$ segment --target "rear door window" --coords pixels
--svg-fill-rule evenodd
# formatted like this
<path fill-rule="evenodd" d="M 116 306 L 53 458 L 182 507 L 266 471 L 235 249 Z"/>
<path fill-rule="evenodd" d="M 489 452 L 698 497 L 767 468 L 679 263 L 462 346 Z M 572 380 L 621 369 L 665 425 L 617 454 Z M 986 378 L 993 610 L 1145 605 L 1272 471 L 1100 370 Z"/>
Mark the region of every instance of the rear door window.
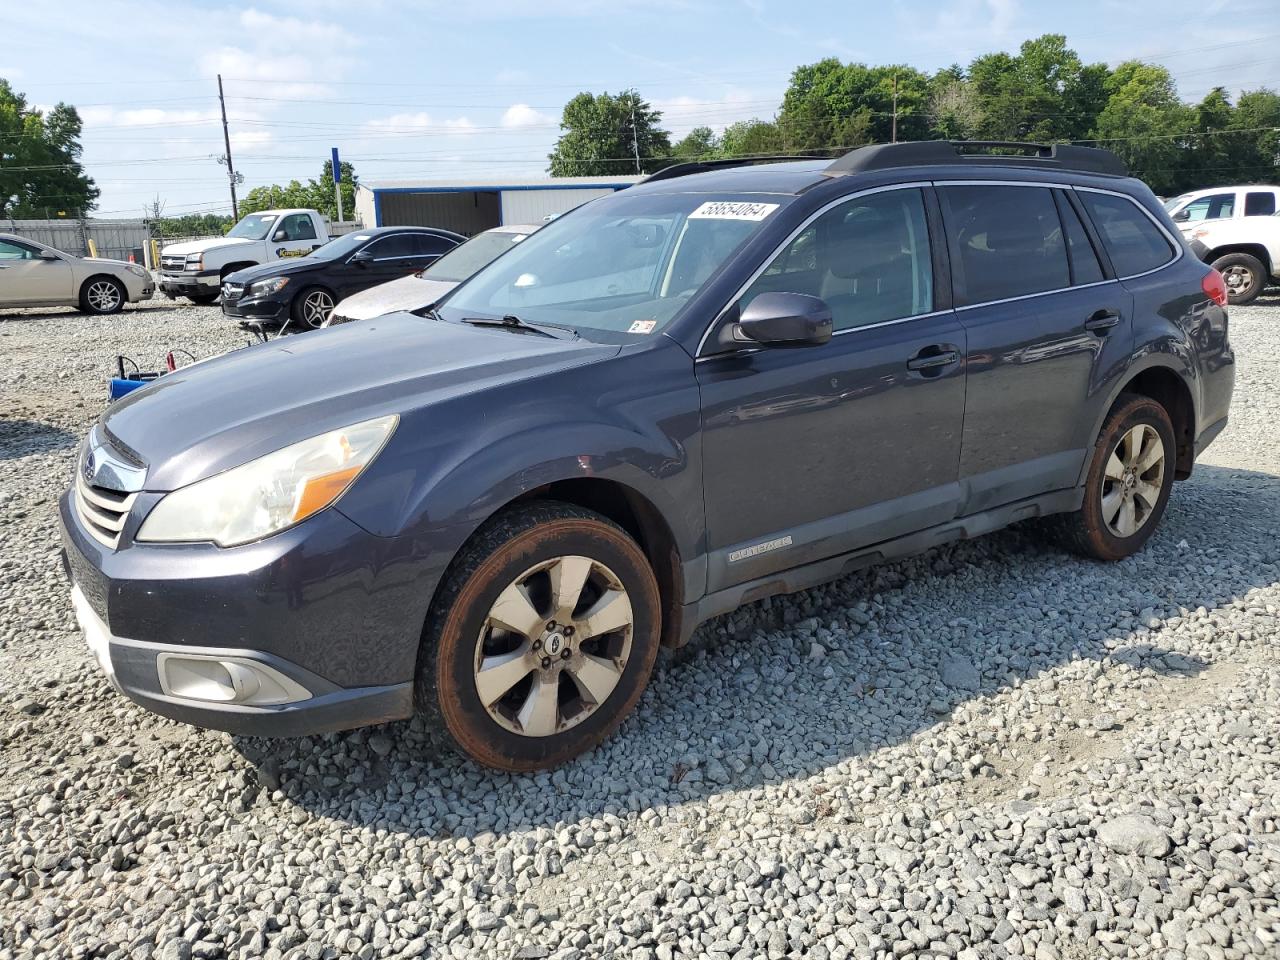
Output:
<path fill-rule="evenodd" d="M 1246 195 L 1244 212 L 1245 216 L 1265 216 L 1274 214 L 1276 210 L 1276 197 L 1274 192 L 1268 191 L 1248 191 Z"/>
<path fill-rule="evenodd" d="M 904 188 L 852 198 L 819 216 L 784 248 L 741 297 L 740 306 L 745 307 L 758 295 L 767 292 L 794 292 L 822 298 L 832 310 L 834 329 L 838 331 L 929 313 L 933 310 L 933 281 L 930 243 L 923 199 L 920 189 Z"/>
<path fill-rule="evenodd" d="M 1176 250 L 1165 235 L 1134 201 L 1121 196 L 1082 190 L 1077 192 L 1105 246 L 1117 274 L 1122 279 L 1151 271 L 1171 261 L 1176 254 Z"/>
<path fill-rule="evenodd" d="M 1049 188 L 994 185 L 938 186 L 957 279 L 959 305 L 984 303 L 1068 288 L 1071 283 L 1066 244 L 1053 196 Z"/>
<path fill-rule="evenodd" d="M 1056 191 L 1056 197 L 1066 239 L 1073 284 L 1078 285 L 1100 282 L 1104 279 L 1104 274 L 1097 254 L 1083 225 L 1071 204 L 1069 198 L 1060 191 Z"/>

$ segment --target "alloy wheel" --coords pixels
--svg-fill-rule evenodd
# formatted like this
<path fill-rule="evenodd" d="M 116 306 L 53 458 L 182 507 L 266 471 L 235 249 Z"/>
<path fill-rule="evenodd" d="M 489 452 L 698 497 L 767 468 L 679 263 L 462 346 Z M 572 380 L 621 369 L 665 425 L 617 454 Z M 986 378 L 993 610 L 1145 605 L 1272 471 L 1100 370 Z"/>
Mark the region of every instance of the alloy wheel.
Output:
<path fill-rule="evenodd" d="M 302 311 L 303 320 L 311 327 L 319 327 L 327 320 L 335 304 L 333 298 L 324 290 L 315 290 L 307 294 L 303 302 Z"/>
<path fill-rule="evenodd" d="M 1166 456 L 1163 440 L 1155 428 L 1147 424 L 1138 424 L 1124 434 L 1108 458 L 1102 488 L 1102 517 L 1111 533 L 1122 538 L 1133 536 L 1145 525 L 1155 511 L 1163 486 Z"/>
<path fill-rule="evenodd" d="M 550 737 L 584 721 L 606 701 L 623 675 L 632 648 L 633 614 L 630 598 L 618 577 L 602 562 L 583 556 L 560 556 L 531 567 L 509 584 L 496 598 L 477 637 L 474 676 L 477 693 L 489 715 L 507 730 L 528 737 Z"/>
<path fill-rule="evenodd" d="M 118 287 L 109 281 L 97 281 L 88 288 L 86 298 L 91 307 L 97 312 L 106 313 L 113 311 L 120 305 L 121 297 Z"/>

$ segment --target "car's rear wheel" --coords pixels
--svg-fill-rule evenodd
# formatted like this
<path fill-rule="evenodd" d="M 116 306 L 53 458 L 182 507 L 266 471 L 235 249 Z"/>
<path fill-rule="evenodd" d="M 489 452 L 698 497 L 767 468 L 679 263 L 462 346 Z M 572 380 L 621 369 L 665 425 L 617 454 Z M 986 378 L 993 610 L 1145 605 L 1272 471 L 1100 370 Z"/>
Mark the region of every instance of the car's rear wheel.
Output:
<path fill-rule="evenodd" d="M 327 320 L 335 305 L 334 295 L 328 290 L 321 287 L 311 287 L 304 290 L 293 299 L 290 309 L 291 316 L 295 325 L 306 328 L 319 328 Z"/>
<path fill-rule="evenodd" d="M 658 650 L 660 626 L 659 593 L 652 570 L 639 546 L 626 532 L 600 514 L 567 504 L 542 502 L 511 509 L 486 525 L 466 546 L 446 576 L 424 634 L 417 686 L 419 708 L 441 727 L 456 748 L 484 765 L 511 771 L 528 771 L 558 765 L 588 750 L 612 733 L 634 706 L 647 683 Z"/>
<path fill-rule="evenodd" d="M 1095 445 L 1088 470 L 1083 503 L 1080 511 L 1055 518 L 1060 536 L 1069 548 L 1086 556 L 1113 562 L 1139 551 L 1154 532 L 1166 508 L 1174 477 L 1175 437 L 1168 413 L 1157 401 L 1144 396 L 1123 394 L 1107 418 Z"/>
<path fill-rule="evenodd" d="M 1232 305 L 1243 305 L 1251 302 L 1259 296 L 1266 285 L 1267 271 L 1262 262 L 1254 256 L 1244 253 L 1229 253 L 1215 260 L 1211 266 L 1221 273 L 1227 290 L 1228 302 Z"/>
<path fill-rule="evenodd" d="M 107 315 L 119 312 L 127 300 L 127 292 L 121 282 L 111 277 L 100 276 L 91 278 L 83 286 L 80 297 L 80 307 L 82 311 L 97 315 Z"/>

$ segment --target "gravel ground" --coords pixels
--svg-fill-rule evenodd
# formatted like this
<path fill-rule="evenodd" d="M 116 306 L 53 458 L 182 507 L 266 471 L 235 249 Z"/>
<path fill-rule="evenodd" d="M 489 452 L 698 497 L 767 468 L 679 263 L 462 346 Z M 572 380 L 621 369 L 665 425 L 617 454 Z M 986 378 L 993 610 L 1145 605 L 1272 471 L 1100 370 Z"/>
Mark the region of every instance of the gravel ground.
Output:
<path fill-rule="evenodd" d="M 561 770 L 532 777 L 499 775 L 435 751 L 418 721 L 303 741 L 261 741 L 205 732 L 154 717 L 109 691 L 75 630 L 57 557 L 54 508 L 79 438 L 99 411 L 113 354 L 122 351 L 154 364 L 170 345 L 203 354 L 241 342 L 215 309 L 148 304 L 102 321 L 60 312 L 0 316 L 0 752 L 0 957 L 244 958 L 412 957 L 701 958 L 1224 958 L 1280 956 L 1280 446 L 1280 297 L 1231 311 L 1239 374 L 1232 424 L 1173 497 L 1162 531 L 1143 554 L 1112 566 L 1070 558 L 1016 529 L 860 574 L 803 594 L 756 604 L 704 626 L 688 649 L 661 658 L 649 692 L 612 742 Z"/>

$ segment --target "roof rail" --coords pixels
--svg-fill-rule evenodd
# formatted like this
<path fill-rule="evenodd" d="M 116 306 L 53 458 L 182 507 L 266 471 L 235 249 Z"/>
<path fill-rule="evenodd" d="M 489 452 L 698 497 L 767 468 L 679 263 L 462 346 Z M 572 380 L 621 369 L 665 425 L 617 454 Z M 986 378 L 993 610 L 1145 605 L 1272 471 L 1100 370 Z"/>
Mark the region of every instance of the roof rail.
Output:
<path fill-rule="evenodd" d="M 1116 176 L 1128 176 L 1128 169 L 1120 158 L 1108 150 L 1064 144 L 1049 144 L 1002 141 L 948 141 L 938 140 L 872 145 L 856 149 L 835 160 L 826 168 L 825 173 L 833 177 L 901 167 L 946 164 L 985 165 L 1042 167 Z M 1021 153 L 997 153 L 993 150 L 1016 151 Z"/>
<path fill-rule="evenodd" d="M 821 160 L 825 157 L 815 156 L 768 155 L 738 158 L 727 158 L 692 161 L 677 164 L 658 170 L 640 182 L 647 183 L 675 178 L 719 169 L 779 162 Z"/>

